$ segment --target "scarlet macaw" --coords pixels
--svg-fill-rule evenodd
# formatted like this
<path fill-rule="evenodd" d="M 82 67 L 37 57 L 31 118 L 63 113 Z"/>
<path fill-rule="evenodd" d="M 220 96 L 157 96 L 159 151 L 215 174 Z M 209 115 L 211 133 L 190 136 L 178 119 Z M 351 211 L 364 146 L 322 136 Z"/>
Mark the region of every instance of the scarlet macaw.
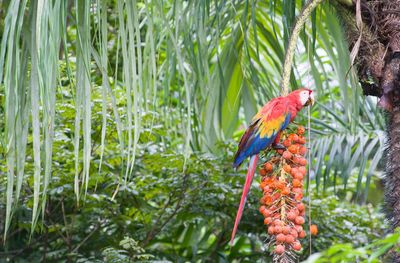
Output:
<path fill-rule="evenodd" d="M 242 194 L 231 237 L 230 244 L 232 245 L 243 211 L 247 195 L 249 191 L 256 168 L 259 152 L 271 145 L 276 148 L 285 148 L 279 142 L 281 133 L 294 119 L 299 111 L 304 107 L 314 103 L 314 96 L 312 91 L 308 89 L 302 88 L 292 92 L 286 96 L 274 98 L 262 107 L 259 111 L 253 118 L 251 123 L 242 137 L 238 146 L 238 150 L 235 156 L 233 167 L 236 168 L 248 157 L 250 157 L 250 161 Z"/>

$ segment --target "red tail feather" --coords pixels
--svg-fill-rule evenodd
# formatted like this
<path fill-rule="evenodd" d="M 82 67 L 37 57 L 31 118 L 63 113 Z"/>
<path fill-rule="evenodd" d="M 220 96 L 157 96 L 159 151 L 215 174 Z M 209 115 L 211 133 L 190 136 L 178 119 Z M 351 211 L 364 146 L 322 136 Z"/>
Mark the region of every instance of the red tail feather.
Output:
<path fill-rule="evenodd" d="M 242 195 L 240 202 L 240 203 L 236 217 L 234 226 L 231 237 L 230 244 L 232 247 L 235 235 L 242 215 L 248 192 L 249 192 L 253 177 L 255 173 L 256 168 L 258 159 L 258 154 L 251 156 L 246 178 L 245 185 L 244 184 Z"/>

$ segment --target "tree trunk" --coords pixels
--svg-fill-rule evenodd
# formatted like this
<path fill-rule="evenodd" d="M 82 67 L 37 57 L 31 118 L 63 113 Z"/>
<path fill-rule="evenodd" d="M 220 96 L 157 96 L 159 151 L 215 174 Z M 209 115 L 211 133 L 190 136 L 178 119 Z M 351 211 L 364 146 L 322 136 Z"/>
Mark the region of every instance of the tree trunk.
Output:
<path fill-rule="evenodd" d="M 393 110 L 390 114 L 388 128 L 388 138 L 387 161 L 386 166 L 385 189 L 385 208 L 387 216 L 392 226 L 391 230 L 397 227 L 400 227 L 400 105 L 396 105 Z M 396 253 L 393 253 L 393 262 L 400 262 L 400 254 Z"/>
<path fill-rule="evenodd" d="M 379 97 L 379 105 L 388 111 L 388 120 L 387 133 L 388 137 L 386 163 L 385 190 L 385 211 L 388 219 L 391 225 L 391 231 L 400 226 L 400 0 L 360 0 L 359 8 L 356 7 L 357 0 L 353 0 L 353 4 L 337 0 L 339 2 L 333 2 L 343 22 L 346 33 L 348 37 L 349 49 L 352 50 L 356 47 L 358 52 L 355 62 L 358 72 L 358 76 L 365 95 L 370 95 Z M 393 262 L 400 262 L 400 253 L 391 252 Z M 358 47 L 356 43 L 361 35 L 361 43 Z M 362 34 L 360 34 L 360 26 L 362 29 Z M 362 19 L 357 21 L 357 16 Z"/>

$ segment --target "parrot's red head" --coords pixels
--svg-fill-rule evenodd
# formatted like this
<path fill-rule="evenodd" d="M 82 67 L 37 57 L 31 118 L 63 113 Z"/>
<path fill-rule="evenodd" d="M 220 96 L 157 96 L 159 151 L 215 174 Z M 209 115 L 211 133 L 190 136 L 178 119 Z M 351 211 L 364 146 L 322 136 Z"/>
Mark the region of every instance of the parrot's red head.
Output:
<path fill-rule="evenodd" d="M 312 106 L 314 103 L 314 95 L 312 90 L 304 88 L 300 88 L 292 92 L 287 96 L 294 100 L 295 100 L 297 105 L 301 106 L 299 107 L 307 106 L 311 104 Z"/>

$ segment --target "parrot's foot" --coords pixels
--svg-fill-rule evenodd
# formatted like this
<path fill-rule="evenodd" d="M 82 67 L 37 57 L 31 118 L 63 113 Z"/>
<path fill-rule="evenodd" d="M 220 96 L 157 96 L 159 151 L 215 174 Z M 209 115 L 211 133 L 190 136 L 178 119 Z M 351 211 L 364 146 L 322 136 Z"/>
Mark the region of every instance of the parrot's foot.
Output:
<path fill-rule="evenodd" d="M 279 143 L 277 144 L 273 144 L 272 147 L 274 150 L 286 150 L 287 148 L 283 145 Z"/>

